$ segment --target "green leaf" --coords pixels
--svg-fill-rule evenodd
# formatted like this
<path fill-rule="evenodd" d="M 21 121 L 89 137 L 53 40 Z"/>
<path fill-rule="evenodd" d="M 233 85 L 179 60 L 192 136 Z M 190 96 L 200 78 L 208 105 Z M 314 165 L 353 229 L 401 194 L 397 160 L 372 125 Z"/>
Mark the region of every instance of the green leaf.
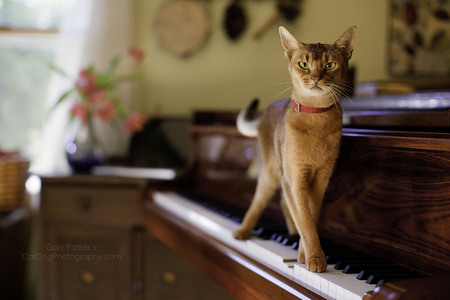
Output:
<path fill-rule="evenodd" d="M 71 93 L 75 91 L 75 88 L 72 88 L 61 95 L 53 106 L 53 109 L 57 106 L 68 97 Z"/>
<path fill-rule="evenodd" d="M 123 105 L 119 99 L 118 99 L 115 101 L 116 105 L 116 110 L 119 116 L 123 117 L 124 116 L 127 114 L 126 108 Z"/>
<path fill-rule="evenodd" d="M 63 70 L 58 66 L 53 63 L 49 63 L 48 67 L 53 71 L 54 71 L 67 78 L 71 77 Z"/>
<path fill-rule="evenodd" d="M 84 70 L 88 73 L 94 73 L 95 71 L 95 69 L 93 65 L 91 65 L 89 66 Z"/>
<path fill-rule="evenodd" d="M 98 74 L 95 80 L 98 85 L 102 88 L 109 88 L 107 87 L 111 85 L 110 84 L 111 78 L 109 74 Z"/>
<path fill-rule="evenodd" d="M 56 102 L 49 110 L 47 113 L 48 116 L 61 102 L 62 102 L 73 92 L 75 91 L 75 88 L 72 88 L 61 95 Z"/>
<path fill-rule="evenodd" d="M 115 56 L 111 61 L 107 69 L 106 74 L 110 75 L 111 74 L 115 71 L 121 59 L 120 56 Z"/>

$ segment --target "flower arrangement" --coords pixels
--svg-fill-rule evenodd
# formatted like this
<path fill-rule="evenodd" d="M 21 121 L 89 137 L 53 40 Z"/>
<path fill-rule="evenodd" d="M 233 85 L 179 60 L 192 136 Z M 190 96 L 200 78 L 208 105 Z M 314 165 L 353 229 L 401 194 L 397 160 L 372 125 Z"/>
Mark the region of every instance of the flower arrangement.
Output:
<path fill-rule="evenodd" d="M 57 101 L 55 106 L 67 99 L 69 95 L 76 94 L 76 98 L 71 108 L 70 113 L 71 119 L 78 118 L 85 124 L 92 122 L 92 117 L 97 117 L 103 121 L 120 120 L 129 133 L 137 132 L 142 130 L 147 118 L 144 114 L 134 111 L 129 113 L 125 108 L 117 94 L 115 89 L 117 85 L 123 82 L 135 80 L 137 78 L 136 74 L 116 75 L 116 71 L 121 59 L 119 55 L 112 59 L 104 72 L 98 72 L 92 64 L 80 71 L 73 87 L 61 95 Z M 144 52 L 134 47 L 130 47 L 128 51 L 128 57 L 136 64 L 140 63 L 144 57 Z M 51 68 L 67 78 L 69 76 L 60 68 L 52 65 Z"/>

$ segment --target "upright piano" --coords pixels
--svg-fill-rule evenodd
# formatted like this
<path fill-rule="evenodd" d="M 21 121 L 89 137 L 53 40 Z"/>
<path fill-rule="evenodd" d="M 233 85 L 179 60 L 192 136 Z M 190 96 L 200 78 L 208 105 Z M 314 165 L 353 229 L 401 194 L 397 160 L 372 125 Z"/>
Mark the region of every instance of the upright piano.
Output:
<path fill-rule="evenodd" d="M 308 272 L 303 265 L 296 262 L 298 239 L 287 234 L 277 198 L 270 203 L 249 241 L 234 240 L 231 233 L 237 228 L 253 196 L 255 185 L 256 140 L 241 136 L 235 128 L 236 112 L 197 112 L 193 114 L 190 131 L 194 151 L 184 176 L 163 186 L 149 188 L 142 206 L 143 221 L 148 231 L 186 258 L 239 299 L 449 299 L 450 288 L 450 93 L 438 92 L 360 99 L 343 104 L 345 118 L 339 157 L 325 197 L 319 227 L 319 231 L 328 263 L 326 273 Z"/>

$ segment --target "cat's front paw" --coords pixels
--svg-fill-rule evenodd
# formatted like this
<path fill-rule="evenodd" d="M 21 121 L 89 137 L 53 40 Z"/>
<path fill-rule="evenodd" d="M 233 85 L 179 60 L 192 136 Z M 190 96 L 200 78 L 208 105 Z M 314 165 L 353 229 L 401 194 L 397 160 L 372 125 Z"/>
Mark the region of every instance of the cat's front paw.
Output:
<path fill-rule="evenodd" d="M 251 233 L 252 232 L 247 230 L 241 229 L 239 229 L 233 233 L 233 235 L 236 239 L 243 240 L 248 239 L 250 237 Z"/>
<path fill-rule="evenodd" d="M 305 263 L 306 265 L 306 269 L 312 272 L 319 272 L 317 273 L 325 272 L 325 271 L 327 267 L 327 263 L 325 257 L 313 257 L 308 259 L 307 259 Z"/>

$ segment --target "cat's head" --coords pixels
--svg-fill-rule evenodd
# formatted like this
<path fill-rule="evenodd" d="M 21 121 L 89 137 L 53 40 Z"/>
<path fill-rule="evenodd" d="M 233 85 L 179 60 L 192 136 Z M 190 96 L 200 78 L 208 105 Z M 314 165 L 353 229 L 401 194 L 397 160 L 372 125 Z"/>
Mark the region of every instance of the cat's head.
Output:
<path fill-rule="evenodd" d="M 332 44 L 305 44 L 298 41 L 297 38 L 284 27 L 280 26 L 279 31 L 284 52 L 288 62 L 289 71 L 291 75 L 293 86 L 292 97 L 301 98 L 296 100 L 301 102 L 305 105 L 314 106 L 325 106 L 333 104 L 328 102 L 337 100 L 348 88 L 345 82 L 348 66 L 348 62 L 352 55 L 353 47 L 356 34 L 356 27 L 353 26 L 349 28 Z"/>

